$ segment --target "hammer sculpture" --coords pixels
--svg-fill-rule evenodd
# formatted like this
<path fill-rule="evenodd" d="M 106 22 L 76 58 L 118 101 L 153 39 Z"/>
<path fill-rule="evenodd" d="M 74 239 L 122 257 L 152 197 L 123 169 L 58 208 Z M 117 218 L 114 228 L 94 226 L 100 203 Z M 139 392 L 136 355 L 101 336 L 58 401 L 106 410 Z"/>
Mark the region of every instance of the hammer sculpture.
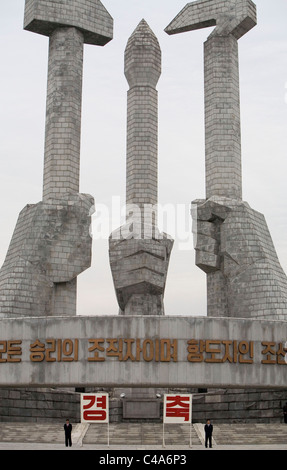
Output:
<path fill-rule="evenodd" d="M 204 44 L 205 118 L 205 158 L 206 180 L 206 200 L 193 201 L 197 208 L 192 213 L 196 238 L 196 263 L 207 275 L 207 316 L 220 316 L 286 320 L 287 316 L 287 279 L 280 264 L 264 217 L 242 200 L 240 106 L 239 87 L 238 40 L 256 25 L 256 7 L 251 0 L 199 0 L 186 5 L 165 30 L 170 35 L 208 27 L 216 26 Z"/>
<path fill-rule="evenodd" d="M 204 50 L 205 88 L 205 124 L 206 168 L 206 197 L 208 198 L 214 195 L 236 198 L 242 198 L 240 114 L 239 79 L 238 54 L 238 39 L 256 25 L 256 7 L 250 0 L 200 0 L 187 5 L 165 30 L 168 34 L 172 34 L 199 29 L 215 25 L 216 27 L 211 34 L 205 44 Z"/>
<path fill-rule="evenodd" d="M 0 316 L 21 316 L 76 315 L 76 280 L 78 275 L 90 266 L 92 241 L 89 232 L 91 210 L 95 201 L 91 196 L 79 193 L 81 116 L 83 60 L 84 43 L 103 46 L 113 38 L 113 20 L 99 0 L 26 0 L 25 7 L 24 29 L 49 37 L 49 52 L 44 167 L 43 200 L 38 204 L 26 206 L 20 213 L 4 264 L 0 271 Z"/>

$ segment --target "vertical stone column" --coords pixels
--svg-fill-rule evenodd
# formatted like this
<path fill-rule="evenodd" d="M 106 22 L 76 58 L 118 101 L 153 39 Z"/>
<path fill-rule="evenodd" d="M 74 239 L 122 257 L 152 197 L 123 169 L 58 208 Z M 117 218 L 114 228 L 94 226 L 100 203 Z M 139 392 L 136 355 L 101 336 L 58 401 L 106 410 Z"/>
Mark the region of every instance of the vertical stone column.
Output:
<path fill-rule="evenodd" d="M 137 205 L 142 214 L 141 223 L 142 227 L 148 222 L 144 218 L 145 210 L 152 205 L 154 210 L 158 200 L 158 94 L 156 86 L 161 74 L 161 51 L 157 39 L 150 29 L 146 22 L 142 20 L 137 28 L 130 38 L 125 51 L 125 74 L 130 87 L 127 100 L 127 137 L 126 182 L 126 205 Z M 144 38 L 148 38 L 149 43 L 145 46 L 137 46 L 145 43 Z M 153 225 L 156 226 L 156 214 L 153 218 Z M 142 47 L 147 47 L 143 53 Z"/>
<path fill-rule="evenodd" d="M 128 41 L 125 53 L 125 75 L 130 87 L 128 94 L 126 181 L 127 224 L 111 234 L 109 241 L 110 262 L 120 313 L 126 315 L 164 315 L 163 298 L 170 255 L 173 243 L 165 234 L 160 234 L 157 227 L 157 193 L 158 128 L 158 99 L 156 87 L 161 73 L 161 51 L 157 38 L 151 30 L 145 20 L 142 20 Z"/>
<path fill-rule="evenodd" d="M 140 210 L 142 215 L 141 222 L 143 229 L 144 223 L 144 213 L 149 207 L 156 211 L 158 185 L 157 176 L 157 99 L 157 90 L 151 87 L 143 86 L 138 86 L 131 88 L 128 92 L 128 104 L 127 108 L 128 112 L 127 129 L 127 150 L 126 173 L 127 177 L 126 184 L 126 205 L 136 205 Z M 153 219 L 153 225 L 157 224 L 155 216 Z"/>
<path fill-rule="evenodd" d="M 212 36 L 205 42 L 204 49 L 205 110 L 206 187 L 206 198 L 216 195 L 238 199 L 242 198 L 241 150 L 240 104 L 239 89 L 238 43 L 234 35 L 230 34 L 225 36 Z"/>
<path fill-rule="evenodd" d="M 207 2 L 203 0 L 199 0 L 187 4 L 165 30 L 170 35 L 204 28 L 212 26 L 217 26 L 210 35 L 204 45 L 205 120 L 205 157 L 206 179 L 206 198 L 213 196 L 225 197 L 238 199 L 242 199 L 241 145 L 240 110 L 238 50 L 238 40 L 252 28 L 256 25 L 256 7 L 251 0 L 211 0 Z"/>
<path fill-rule="evenodd" d="M 79 193 L 81 124 L 82 89 L 83 56 L 84 38 L 82 31 L 72 27 L 59 27 L 54 30 L 50 37 L 49 48 L 48 80 L 47 93 L 44 169 L 43 200 L 56 199 L 71 193 Z"/>
<path fill-rule="evenodd" d="M 205 178 L 206 200 L 213 196 L 227 197 L 242 200 L 241 140 L 239 76 L 238 41 L 231 33 L 227 35 L 213 35 L 204 43 L 204 75 L 205 97 Z M 207 308 L 209 316 L 228 316 L 229 303 L 227 298 L 226 279 L 222 271 L 217 270 L 212 272 L 207 272 Z M 219 236 L 221 223 L 217 222 L 216 227 Z"/>
<path fill-rule="evenodd" d="M 84 39 L 83 33 L 75 27 L 58 27 L 52 32 L 49 41 L 48 81 L 47 86 L 44 165 L 43 188 L 43 201 L 50 201 L 69 197 L 69 193 L 79 193 L 80 165 L 81 124 L 82 86 Z M 77 279 L 75 278 L 68 282 L 58 283 L 54 287 L 52 304 L 58 315 L 68 312 L 72 315 L 76 315 Z"/>

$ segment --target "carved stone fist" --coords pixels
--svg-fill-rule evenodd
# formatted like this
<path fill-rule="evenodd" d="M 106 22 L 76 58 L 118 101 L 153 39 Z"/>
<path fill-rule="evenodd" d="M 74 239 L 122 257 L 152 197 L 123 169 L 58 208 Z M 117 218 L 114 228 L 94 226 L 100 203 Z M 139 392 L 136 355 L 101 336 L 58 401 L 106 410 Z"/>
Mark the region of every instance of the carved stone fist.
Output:
<path fill-rule="evenodd" d="M 193 219 L 193 232 L 195 236 L 196 265 L 208 275 L 209 290 L 208 309 L 208 315 L 215 316 L 250 317 L 276 319 L 282 319 L 287 310 L 287 278 L 279 262 L 264 216 L 251 208 L 246 202 L 238 200 L 214 196 L 207 200 L 194 200 L 192 213 Z"/>

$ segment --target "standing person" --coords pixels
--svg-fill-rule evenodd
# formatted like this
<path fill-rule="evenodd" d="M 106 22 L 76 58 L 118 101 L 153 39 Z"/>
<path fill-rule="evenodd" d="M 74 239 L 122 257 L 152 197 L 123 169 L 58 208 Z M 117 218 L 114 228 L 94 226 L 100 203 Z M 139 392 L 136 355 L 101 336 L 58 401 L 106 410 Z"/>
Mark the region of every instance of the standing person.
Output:
<path fill-rule="evenodd" d="M 284 423 L 286 423 L 287 425 L 287 403 L 285 403 L 285 404 L 283 407 Z"/>
<path fill-rule="evenodd" d="M 213 426 L 210 421 L 209 419 L 208 419 L 205 426 L 205 446 L 207 449 L 208 445 L 208 441 L 209 443 L 209 447 L 212 448 L 212 440 Z"/>
<path fill-rule="evenodd" d="M 72 445 L 72 440 L 71 436 L 72 432 L 72 424 L 70 424 L 69 419 L 66 419 L 66 424 L 64 425 L 65 437 L 65 444 L 67 448 L 69 444 L 70 448 Z"/>

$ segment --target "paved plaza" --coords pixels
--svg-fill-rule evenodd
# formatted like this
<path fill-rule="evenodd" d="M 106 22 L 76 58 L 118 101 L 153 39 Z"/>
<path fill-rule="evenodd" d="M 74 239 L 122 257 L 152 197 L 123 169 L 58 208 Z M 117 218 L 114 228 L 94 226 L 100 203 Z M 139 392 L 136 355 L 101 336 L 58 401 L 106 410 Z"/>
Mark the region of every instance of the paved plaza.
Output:
<path fill-rule="evenodd" d="M 203 441 L 203 424 L 193 424 L 191 435 L 192 445 L 190 449 L 190 429 L 188 425 L 165 425 L 165 448 L 163 444 L 163 426 L 159 423 L 126 423 L 109 425 L 109 433 L 110 441 L 108 447 L 107 434 L 107 425 L 91 425 L 73 424 L 73 448 L 66 448 L 64 444 L 64 437 L 63 424 L 35 423 L 0 423 L 0 450 L 114 450 L 180 450 L 185 452 L 193 450 L 206 450 Z M 240 424 L 222 424 L 214 426 L 214 440 L 213 449 L 207 449 L 208 452 L 219 450 L 287 450 L 287 426 L 281 423 L 269 424 Z"/>

